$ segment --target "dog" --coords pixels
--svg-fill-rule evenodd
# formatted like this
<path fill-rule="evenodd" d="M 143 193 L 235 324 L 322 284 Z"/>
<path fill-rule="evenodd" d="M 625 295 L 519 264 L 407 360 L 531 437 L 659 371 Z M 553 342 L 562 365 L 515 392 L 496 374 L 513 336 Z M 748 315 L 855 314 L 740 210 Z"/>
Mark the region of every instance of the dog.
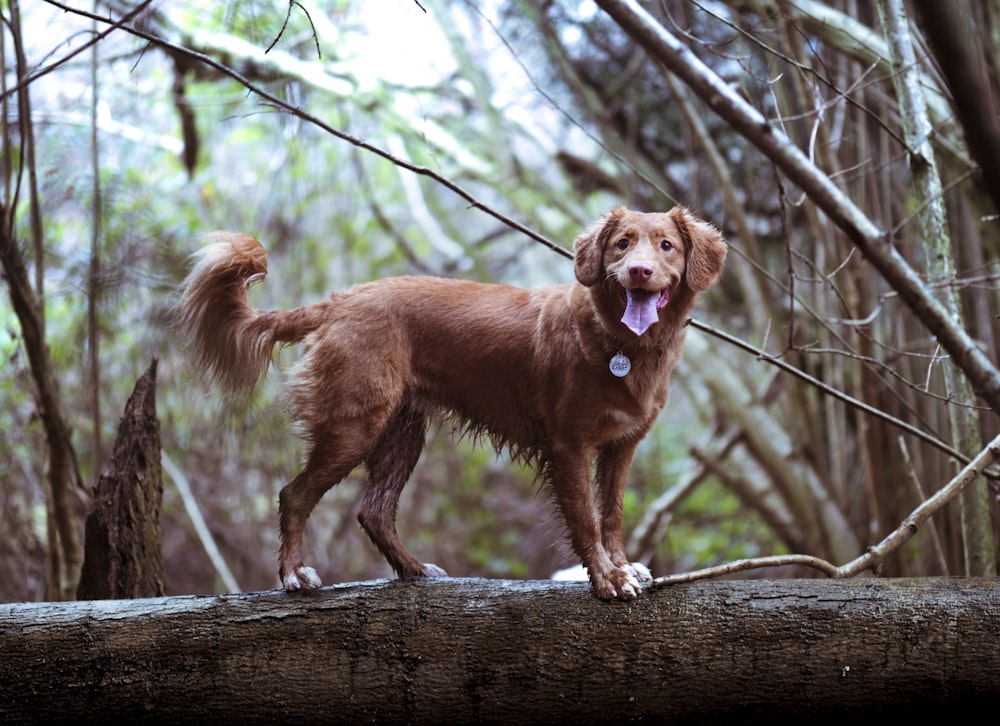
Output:
<path fill-rule="evenodd" d="M 633 599 L 652 578 L 646 566 L 627 560 L 621 533 L 624 490 L 633 455 L 667 401 L 670 376 L 681 354 L 688 318 L 700 292 L 712 288 L 721 275 L 728 247 L 718 230 L 679 206 L 666 213 L 643 213 L 615 207 L 578 236 L 573 245 L 576 282 L 533 289 L 430 277 L 396 277 L 361 284 L 311 305 L 288 310 L 259 311 L 248 304 L 245 288 L 266 275 L 268 254 L 254 236 L 217 232 L 216 241 L 200 250 L 180 292 L 179 323 L 199 367 L 231 394 L 250 391 L 268 371 L 276 346 L 302 344 L 301 354 L 287 375 L 290 412 L 308 442 L 305 466 L 279 493 L 279 577 L 286 591 L 309 590 L 322 586 L 315 570 L 303 564 L 301 550 L 305 523 L 324 493 L 362 464 L 369 478 L 358 517 L 361 526 L 400 579 L 446 576 L 442 568 L 417 561 L 402 544 L 394 523 L 400 494 L 423 448 L 429 414 L 442 413 L 467 431 L 535 465 L 542 480 L 551 487 L 574 551 L 587 570 L 593 593 L 603 599 Z"/>

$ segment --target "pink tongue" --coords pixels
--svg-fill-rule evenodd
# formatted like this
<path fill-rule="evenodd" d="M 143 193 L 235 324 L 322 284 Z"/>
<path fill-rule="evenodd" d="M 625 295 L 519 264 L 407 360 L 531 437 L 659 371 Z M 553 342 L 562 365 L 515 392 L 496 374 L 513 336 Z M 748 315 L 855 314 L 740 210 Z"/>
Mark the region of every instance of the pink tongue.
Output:
<path fill-rule="evenodd" d="M 657 294 L 640 289 L 630 290 L 626 290 L 627 299 L 625 311 L 621 321 L 624 325 L 637 335 L 642 335 L 650 326 L 658 321 Z"/>

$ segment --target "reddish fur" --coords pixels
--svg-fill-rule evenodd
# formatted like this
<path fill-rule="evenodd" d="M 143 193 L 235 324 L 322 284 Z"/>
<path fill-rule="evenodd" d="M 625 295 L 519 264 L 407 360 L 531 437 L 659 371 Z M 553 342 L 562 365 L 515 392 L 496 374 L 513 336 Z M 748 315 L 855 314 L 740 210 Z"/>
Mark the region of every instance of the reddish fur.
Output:
<path fill-rule="evenodd" d="M 292 410 L 310 442 L 306 466 L 281 492 L 279 573 L 287 590 L 320 586 L 314 571 L 302 564 L 301 543 L 306 519 L 323 494 L 361 463 L 368 467 L 370 484 L 358 520 L 400 578 L 441 575 L 442 569 L 415 561 L 396 534 L 395 517 L 399 495 L 423 447 L 427 414 L 442 411 L 536 464 L 551 485 L 576 552 L 588 570 L 594 592 L 602 598 L 635 596 L 649 572 L 626 559 L 621 536 L 622 496 L 634 451 L 666 402 L 670 375 L 681 353 L 687 319 L 698 293 L 714 284 L 721 273 L 727 247 L 716 230 L 678 207 L 668 213 L 644 214 L 616 207 L 574 241 L 577 283 L 532 289 L 432 278 L 392 278 L 360 285 L 316 304 L 288 311 L 259 312 L 247 305 L 245 282 L 266 272 L 267 254 L 254 238 L 230 233 L 203 251 L 184 285 L 180 319 L 200 364 L 230 392 L 251 388 L 268 369 L 275 344 L 303 342 L 302 357 L 289 373 Z M 673 288 L 669 302 L 659 313 L 659 322 L 638 337 L 619 322 L 624 311 L 619 285 L 636 286 L 636 268 L 645 269 L 647 289 Z M 621 380 L 609 373 L 609 359 L 619 351 L 631 358 L 632 371 Z M 593 497 L 589 473 L 596 458 L 597 502 Z M 663 251 L 661 241 L 672 242 L 673 251 Z M 619 250 L 618 240 L 629 240 L 628 249 Z"/>

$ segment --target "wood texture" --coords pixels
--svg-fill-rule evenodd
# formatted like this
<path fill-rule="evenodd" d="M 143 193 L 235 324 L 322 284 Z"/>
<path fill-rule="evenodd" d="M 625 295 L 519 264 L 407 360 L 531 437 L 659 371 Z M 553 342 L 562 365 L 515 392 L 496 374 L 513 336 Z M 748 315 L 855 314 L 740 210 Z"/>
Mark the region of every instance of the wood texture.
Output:
<path fill-rule="evenodd" d="M 84 561 L 77 593 L 78 599 L 142 598 L 165 594 L 160 539 L 160 513 L 163 491 L 159 421 L 155 411 L 157 361 L 153 360 L 146 372 L 139 378 L 127 403 L 116 435 L 111 468 L 101 476 L 95 489 L 93 505 L 86 521 Z"/>
<path fill-rule="evenodd" d="M 947 714 L 953 706 L 1000 704 L 1000 581 L 979 579 L 706 582 L 648 592 L 632 603 L 601 602 L 589 594 L 586 584 L 443 579 L 411 583 L 384 581 L 336 586 L 293 595 L 278 591 L 228 596 L 0 605 L 0 722 L 132 720 L 211 723 L 280 721 L 422 723 L 765 722 L 806 717 Z"/>

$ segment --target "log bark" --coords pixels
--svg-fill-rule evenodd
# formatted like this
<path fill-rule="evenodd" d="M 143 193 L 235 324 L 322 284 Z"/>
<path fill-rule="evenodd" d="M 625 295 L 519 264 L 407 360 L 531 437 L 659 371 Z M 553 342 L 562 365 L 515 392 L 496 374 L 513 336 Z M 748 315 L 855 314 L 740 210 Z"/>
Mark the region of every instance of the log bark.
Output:
<path fill-rule="evenodd" d="M 773 722 L 807 717 L 912 716 L 1000 704 L 1000 579 L 705 581 L 650 591 L 631 603 L 597 601 L 584 583 L 525 582 L 444 579 L 416 582 L 382 581 L 340 585 L 308 593 L 266 593 L 0 606 L 0 722 L 118 721 L 225 723 L 236 722 L 535 723 L 610 723 L 640 720 L 677 723 Z"/>
<path fill-rule="evenodd" d="M 77 599 L 123 599 L 160 596 L 164 594 L 163 565 L 160 543 L 160 513 L 163 491 L 160 436 L 155 402 L 157 362 L 155 358 L 145 373 L 139 378 L 127 403 L 116 435 L 111 468 L 101 476 L 95 489 L 93 506 L 86 520 L 84 561 L 77 591 Z"/>

